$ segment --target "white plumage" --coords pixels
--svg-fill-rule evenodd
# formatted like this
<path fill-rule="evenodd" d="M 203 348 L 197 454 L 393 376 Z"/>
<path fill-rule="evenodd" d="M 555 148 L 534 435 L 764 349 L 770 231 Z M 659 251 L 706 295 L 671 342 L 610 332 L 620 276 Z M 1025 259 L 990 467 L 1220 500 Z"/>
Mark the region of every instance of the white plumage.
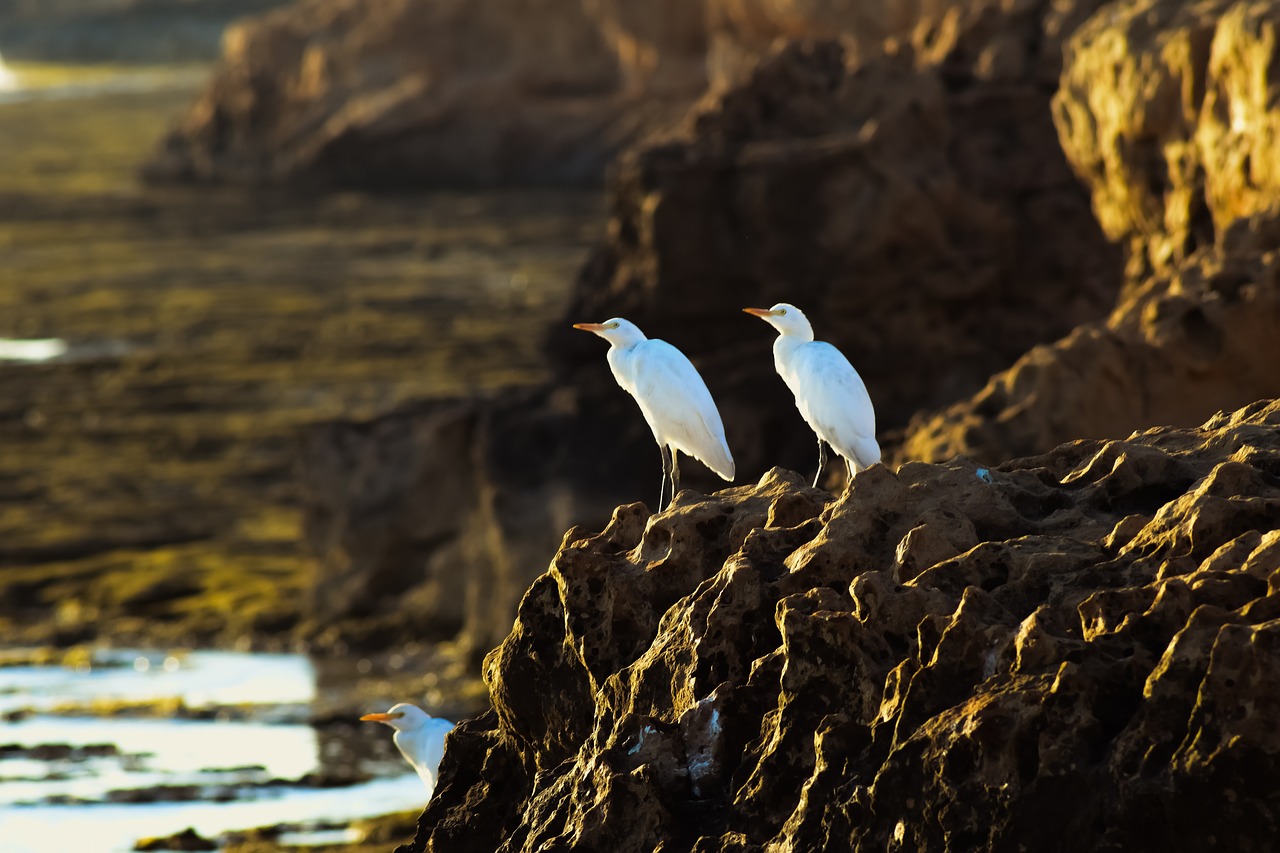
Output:
<path fill-rule="evenodd" d="M 362 721 L 382 722 L 395 730 L 393 741 L 401 753 L 419 775 L 427 789 L 428 800 L 432 796 L 437 781 L 439 764 L 443 757 L 445 737 L 455 724 L 445 719 L 433 717 L 418 707 L 407 703 L 401 703 L 394 706 L 386 713 L 369 714 L 361 717 Z"/>
<path fill-rule="evenodd" d="M 699 460 L 725 480 L 731 481 L 735 475 L 734 462 L 726 440 L 722 420 L 711 394 L 694 366 L 684 354 L 665 341 L 647 338 L 639 328 L 625 319 L 614 318 L 602 323 L 575 323 L 574 328 L 592 332 L 611 344 L 607 359 L 617 383 L 635 398 L 659 446 L 663 459 L 663 483 L 658 504 L 661 510 L 668 472 L 672 480 L 671 499 L 677 494 L 679 478 L 677 452 L 682 452 Z"/>
<path fill-rule="evenodd" d="M 811 324 L 799 309 L 787 303 L 777 303 L 770 309 L 748 308 L 743 310 L 770 323 L 780 333 L 773 346 L 776 370 L 793 393 L 800 413 L 817 435 L 819 448 L 819 466 L 814 485 L 818 485 L 826 459 L 825 442 L 846 460 L 850 477 L 880 461 L 881 451 L 875 436 L 875 417 L 873 404 L 861 378 L 845 356 L 830 343 L 815 341 Z"/>

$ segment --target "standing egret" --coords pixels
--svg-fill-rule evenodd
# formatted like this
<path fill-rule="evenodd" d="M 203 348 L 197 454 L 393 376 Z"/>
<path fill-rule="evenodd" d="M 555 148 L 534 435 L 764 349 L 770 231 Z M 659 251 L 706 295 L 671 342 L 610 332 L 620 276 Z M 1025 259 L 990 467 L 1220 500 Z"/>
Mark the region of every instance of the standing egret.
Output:
<path fill-rule="evenodd" d="M 660 448 L 663 466 L 663 477 L 658 505 L 661 511 L 668 473 L 672 482 L 671 501 L 679 491 L 678 451 L 698 459 L 727 482 L 735 476 L 735 465 L 728 447 L 722 421 L 714 400 L 697 370 L 683 353 L 665 341 L 647 338 L 639 328 L 625 319 L 614 318 L 602 323 L 578 323 L 574 328 L 594 333 L 610 343 L 607 359 L 617 383 L 635 398 Z"/>
<path fill-rule="evenodd" d="M 831 445 L 846 461 L 850 477 L 880 461 L 881 451 L 875 437 L 874 407 L 862 379 L 844 355 L 831 344 L 814 340 L 813 328 L 801 310 L 787 303 L 777 303 L 771 309 L 747 308 L 743 310 L 770 323 L 780 333 L 773 347 L 776 370 L 793 393 L 800 414 L 817 435 L 819 450 L 819 463 L 814 482 L 816 488 L 826 463 L 826 444 Z"/>
<path fill-rule="evenodd" d="M 402 703 L 394 706 L 386 713 L 375 713 L 362 716 L 361 721 L 381 722 L 395 729 L 393 741 L 408 762 L 420 776 L 428 791 L 428 800 L 432 796 L 436 784 L 439 764 L 443 756 L 445 735 L 455 726 L 452 722 L 431 716 L 415 705 Z"/>

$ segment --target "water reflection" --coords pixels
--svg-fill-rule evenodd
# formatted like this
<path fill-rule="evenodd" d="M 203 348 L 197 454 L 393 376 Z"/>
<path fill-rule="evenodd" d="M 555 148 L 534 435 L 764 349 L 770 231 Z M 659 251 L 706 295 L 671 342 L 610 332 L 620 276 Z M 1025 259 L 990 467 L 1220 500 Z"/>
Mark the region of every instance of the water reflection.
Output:
<path fill-rule="evenodd" d="M 354 725 L 315 727 L 306 723 L 317 695 L 316 666 L 301 655 L 205 652 L 177 655 L 148 651 L 111 651 L 59 666 L 0 666 L 0 710 L 11 720 L 0 729 L 0 831 L 6 853 L 51 850 L 51 827 L 85 853 L 128 851 L 140 836 L 168 835 L 190 826 L 206 837 L 261 825 L 345 820 L 422 807 L 424 794 L 420 781 L 401 763 L 385 733 Z M 162 703 L 181 710 L 180 715 L 146 718 L 93 715 L 121 704 L 136 711 L 139 703 Z"/>
<path fill-rule="evenodd" d="M 52 360 L 63 356 L 68 350 L 67 342 L 57 338 L 31 339 L 18 339 L 0 338 L 0 361 L 37 362 Z M 0 69 L 0 90 L 3 90 L 3 69 Z"/>
<path fill-rule="evenodd" d="M 2 54 L 0 56 L 0 92 L 10 91 L 19 87 L 18 79 L 15 73 L 5 65 Z"/>
<path fill-rule="evenodd" d="M 118 65 L 67 65 L 44 63 L 24 63 L 7 66 L 0 56 L 0 104 L 37 100 L 76 98 L 106 94 L 122 94 L 194 88 L 202 83 L 209 73 L 208 65 L 200 64 L 145 67 Z"/>
<path fill-rule="evenodd" d="M 0 714 L 23 708 L 43 710 L 71 703 L 112 700 L 142 702 L 174 698 L 190 709 L 217 705 L 310 703 L 316 695 L 315 668 L 309 659 L 301 655 L 202 651 L 178 656 L 158 651 L 105 650 L 69 666 L 16 666 L 0 668 Z"/>

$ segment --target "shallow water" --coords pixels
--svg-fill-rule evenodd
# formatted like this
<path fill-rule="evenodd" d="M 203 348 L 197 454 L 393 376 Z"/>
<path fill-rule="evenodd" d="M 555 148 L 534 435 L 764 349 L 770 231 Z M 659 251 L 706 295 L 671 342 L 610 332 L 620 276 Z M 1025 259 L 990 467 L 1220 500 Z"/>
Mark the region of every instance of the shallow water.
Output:
<path fill-rule="evenodd" d="M 227 831 L 282 823 L 333 822 L 419 808 L 426 802 L 421 782 L 391 749 L 389 733 L 378 726 L 314 728 L 305 722 L 319 693 L 315 665 L 303 655 L 203 652 L 175 655 L 151 651 L 111 651 L 75 666 L 0 666 L 0 709 L 13 719 L 0 728 L 0 835 L 5 853 L 23 853 L 67 848 L 86 853 L 128 852 L 139 837 L 169 835 L 191 826 L 207 838 Z M 91 717 L 92 703 L 108 701 L 128 703 L 181 702 L 190 713 L 208 709 L 214 719 Z M 297 783 L 304 775 L 316 772 L 367 780 L 323 789 Z M 293 843 L 332 842 L 342 830 L 294 835 Z M 146 802 L 158 795 L 182 802 Z M 234 705 L 235 714 L 215 712 Z"/>
<path fill-rule="evenodd" d="M 97 631 L 115 644 L 224 646 L 296 626 L 312 566 L 304 551 L 307 449 L 319 423 L 372 420 L 424 400 L 505 392 L 546 379 L 543 330 L 562 317 L 574 277 L 603 226 L 598 192 L 547 190 L 383 194 L 148 185 L 139 181 L 138 168 L 198 95 L 198 85 L 182 69 L 33 67 L 14 64 L 26 100 L 0 101 L 0 613 L 0 631 L 14 644 L 95 642 Z"/>
<path fill-rule="evenodd" d="M 6 64 L 0 57 L 0 105 L 35 100 L 84 98 L 98 95 L 192 89 L 203 81 L 209 72 L 204 64 L 147 67 L 112 65 L 69 65 L 37 63 L 22 63 Z"/>

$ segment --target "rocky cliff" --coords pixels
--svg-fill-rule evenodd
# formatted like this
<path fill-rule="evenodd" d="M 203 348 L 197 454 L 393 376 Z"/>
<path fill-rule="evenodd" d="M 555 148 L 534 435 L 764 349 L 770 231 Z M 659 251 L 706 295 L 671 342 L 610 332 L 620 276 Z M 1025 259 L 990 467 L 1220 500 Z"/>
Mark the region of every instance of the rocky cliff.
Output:
<path fill-rule="evenodd" d="M 290 6 L 236 25 L 226 36 L 221 67 L 207 90 L 152 158 L 146 173 L 155 178 L 258 183 L 292 181 L 402 187 L 464 184 L 596 182 L 615 153 L 649 133 L 667 129 L 704 91 L 713 95 L 742 82 L 779 41 L 840 38 L 859 62 L 879 55 L 887 45 L 904 45 L 956 80 L 972 75 L 992 84 L 1040 82 L 1046 96 L 1058 72 L 1061 41 L 1102 0 L 905 3 L 889 0 L 580 0 L 297 0 Z"/>
<path fill-rule="evenodd" d="M 1213 411 L 1280 394 L 1280 375 L 1271 367 L 1280 362 L 1280 217 L 1275 138 L 1280 122 L 1280 66 L 1275 61 L 1280 2 L 1184 2 L 1117 2 L 1089 21 L 1069 43 L 1061 85 L 1053 104 L 1063 150 L 1092 191 L 1094 211 L 1109 236 L 1128 245 L 1127 282 L 1108 320 L 1080 326 L 1055 344 L 1034 348 L 976 394 L 932 415 L 920 416 L 912 426 L 899 458 L 940 460 L 960 452 L 987 461 L 1038 452 L 1072 438 L 1117 436 L 1153 424 L 1194 425 Z"/>
<path fill-rule="evenodd" d="M 620 506 L 602 533 L 571 529 L 549 569 L 526 592 L 510 635 L 484 662 L 494 709 L 450 735 L 437 790 L 407 851 L 884 849 L 903 850 L 1270 850 L 1280 818 L 1280 746 L 1273 723 L 1280 701 L 1280 402 L 1261 402 L 1191 429 L 1158 428 L 1118 441 L 1080 441 L 987 470 L 967 461 L 871 468 L 839 502 L 777 469 L 757 483 L 704 497 L 686 491 L 670 510 L 652 517 L 641 505 Z"/>
<path fill-rule="evenodd" d="M 378 446 L 376 425 L 338 424 L 312 446 L 313 544 L 321 562 L 316 612 L 328 621 L 359 612 L 362 619 L 408 618 L 452 631 L 458 598 L 444 605 L 404 592 L 432 586 L 438 566 L 468 576 L 460 637 L 478 653 L 500 640 L 515 603 L 570 523 L 604 524 L 608 506 L 656 495 L 658 456 L 632 402 L 611 382 L 600 341 L 569 329 L 569 323 L 621 315 L 686 350 L 698 364 L 721 408 L 741 475 L 754 479 L 777 463 L 800 470 L 814 464 L 813 440 L 772 367 L 770 330 L 737 311 L 748 304 L 793 300 L 813 316 L 820 336 L 840 345 L 866 377 L 883 431 L 899 429 L 919 409 L 943 405 L 973 391 L 1031 347 L 1105 314 L 1120 288 L 1121 253 L 1107 243 L 1089 209 L 1088 193 L 1071 172 L 1053 129 L 1050 99 L 1061 37 L 1091 6 L 1037 3 L 1007 14 L 965 8 L 913 17 L 902 41 L 873 51 L 855 37 L 810 38 L 843 20 L 821 3 L 809 19 L 797 11 L 786 18 L 806 36 L 769 49 L 751 72 L 726 77 L 677 127 L 621 155 L 611 182 L 609 236 L 582 271 L 563 321 L 547 332 L 555 381 L 528 394 L 439 404 L 481 428 L 432 437 L 440 421 L 418 406 L 393 419 L 417 436 L 414 454 L 394 461 Z M 412 527 L 370 517 L 368 507 L 388 518 L 425 518 L 441 533 L 439 558 Z M 463 484 L 444 502 L 428 485 L 436 475 Z M 688 485 L 711 489 L 717 482 L 690 465 Z M 375 561 L 388 568 L 376 577 L 364 574 Z M 621 22 L 627 5 L 605 5 Z M 776 21 L 758 32 L 790 32 Z"/>
<path fill-rule="evenodd" d="M 207 90 L 145 168 L 151 178 L 257 183 L 282 181 L 401 188 L 426 185 L 561 184 L 598 181 L 610 157 L 645 126 L 671 120 L 699 90 L 678 87 L 643 93 L 628 86 L 626 71 L 595 20 L 584 11 L 581 0 L 519 0 L 505 3 L 465 0 L 302 0 L 230 28 L 225 37 L 223 62 Z"/>

